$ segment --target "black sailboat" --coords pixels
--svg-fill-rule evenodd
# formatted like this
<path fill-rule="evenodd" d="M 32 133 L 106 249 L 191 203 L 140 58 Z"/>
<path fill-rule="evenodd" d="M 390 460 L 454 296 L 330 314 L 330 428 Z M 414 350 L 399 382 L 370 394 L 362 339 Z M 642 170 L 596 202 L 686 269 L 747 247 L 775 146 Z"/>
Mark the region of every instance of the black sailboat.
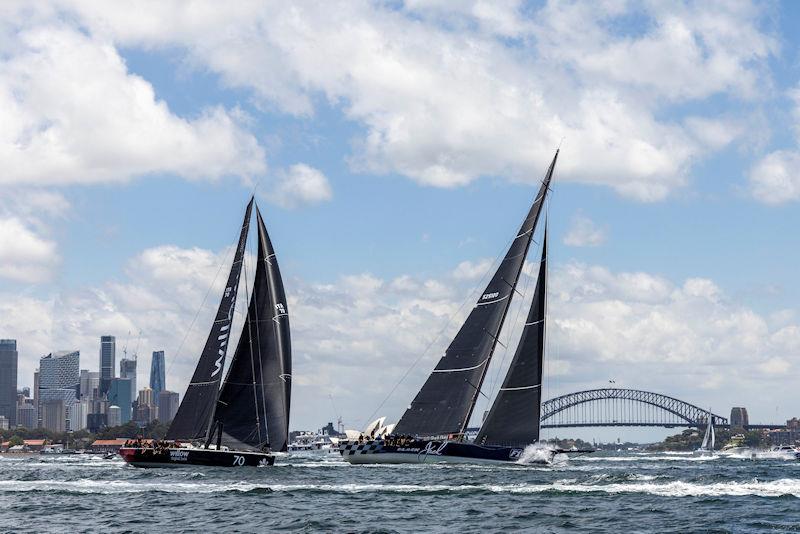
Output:
<path fill-rule="evenodd" d="M 344 442 L 340 446 L 344 459 L 351 463 L 415 463 L 433 461 L 466 462 L 506 462 L 518 460 L 526 446 L 538 441 L 544 347 L 547 262 L 545 236 L 535 292 L 520 340 L 504 381 L 474 442 L 466 442 L 464 434 L 476 403 L 514 293 L 548 192 L 558 155 L 557 150 L 536 197 L 522 225 L 500 265 L 456 336 L 423 386 L 390 435 L 372 439 Z"/>
<path fill-rule="evenodd" d="M 284 289 L 274 250 L 260 213 L 256 206 L 258 246 L 257 265 L 245 323 L 226 376 L 222 377 L 225 362 L 254 200 L 247 205 L 236 251 L 223 295 L 212 327 L 183 400 L 163 442 L 145 445 L 138 442 L 119 450 L 126 462 L 139 467 L 161 467 L 187 465 L 244 466 L 272 465 L 275 461 L 271 451 L 285 451 L 287 446 L 291 388 L 291 347 L 288 314 Z"/>

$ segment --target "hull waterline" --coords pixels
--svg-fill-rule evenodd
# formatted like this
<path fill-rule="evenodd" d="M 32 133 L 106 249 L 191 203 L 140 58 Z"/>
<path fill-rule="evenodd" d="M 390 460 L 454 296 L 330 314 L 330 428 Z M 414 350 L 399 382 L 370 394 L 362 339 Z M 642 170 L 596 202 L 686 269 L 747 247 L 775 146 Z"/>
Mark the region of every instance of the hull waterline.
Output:
<path fill-rule="evenodd" d="M 195 466 L 226 467 L 261 467 L 274 465 L 275 456 L 270 454 L 257 452 L 195 448 L 169 448 L 161 449 L 130 447 L 124 447 L 119 450 L 119 455 L 129 464 L 135 467 L 148 468 L 165 468 Z"/>
<path fill-rule="evenodd" d="M 344 460 L 352 464 L 398 464 L 415 463 L 494 464 L 512 464 L 520 462 L 524 449 L 517 447 L 488 447 L 469 443 L 446 441 L 414 440 L 404 444 L 389 443 L 379 439 L 365 442 L 347 442 L 340 444 L 340 451 Z M 525 465 L 534 464 L 547 465 L 551 462 L 557 451 L 546 451 L 546 457 L 525 462 Z"/>

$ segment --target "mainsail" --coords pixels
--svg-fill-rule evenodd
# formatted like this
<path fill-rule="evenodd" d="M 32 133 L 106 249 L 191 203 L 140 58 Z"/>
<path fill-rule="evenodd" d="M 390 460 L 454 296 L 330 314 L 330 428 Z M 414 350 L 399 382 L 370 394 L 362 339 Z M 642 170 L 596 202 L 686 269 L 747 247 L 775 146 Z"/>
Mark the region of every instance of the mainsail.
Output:
<path fill-rule="evenodd" d="M 468 423 L 476 401 L 518 280 L 550 183 L 558 155 L 556 151 L 541 187 L 520 229 L 494 275 L 458 333 L 419 392 L 394 429 L 394 433 L 422 436 L 441 436 L 451 434 L 462 434 Z"/>
<path fill-rule="evenodd" d="M 221 389 L 214 421 L 222 426 L 224 441 L 261 448 L 267 445 L 274 451 L 286 451 L 288 443 L 288 430 L 291 388 L 291 348 L 288 313 L 284 289 L 274 251 L 260 213 L 256 207 L 258 232 L 258 257 L 254 284 L 246 320 L 227 375 Z"/>
<path fill-rule="evenodd" d="M 715 441 L 715 436 L 713 424 L 713 417 L 709 410 L 708 415 L 708 421 L 707 426 L 702 443 L 699 449 L 704 450 L 711 451 L 714 449 Z"/>
<path fill-rule="evenodd" d="M 512 446 L 523 446 L 539 441 L 539 429 L 542 379 L 545 343 L 547 252 L 546 229 L 537 283 L 529 312 L 517 348 L 502 385 L 486 418 L 474 442 L 483 445 Z"/>
<path fill-rule="evenodd" d="M 212 327 L 189 385 L 175 417 L 167 433 L 167 439 L 195 439 L 206 436 L 218 393 L 223 370 L 234 310 L 254 198 L 247 205 L 236 251 L 223 295 Z"/>

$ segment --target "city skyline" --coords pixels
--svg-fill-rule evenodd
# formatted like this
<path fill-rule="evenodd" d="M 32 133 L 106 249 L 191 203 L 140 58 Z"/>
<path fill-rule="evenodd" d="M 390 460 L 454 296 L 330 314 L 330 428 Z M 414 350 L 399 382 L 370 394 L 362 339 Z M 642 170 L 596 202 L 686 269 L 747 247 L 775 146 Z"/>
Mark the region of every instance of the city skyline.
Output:
<path fill-rule="evenodd" d="M 285 278 L 294 350 L 292 428 L 314 428 L 341 415 L 348 427 L 360 428 L 376 407 L 392 421 L 399 417 L 436 362 L 488 269 L 518 225 L 557 146 L 562 149 L 547 213 L 551 237 L 550 317 L 543 398 L 609 384 L 660 392 L 724 413 L 733 406 L 746 406 L 753 421 L 780 421 L 798 415 L 793 398 L 800 372 L 800 290 L 795 274 L 800 248 L 794 226 L 800 223 L 800 43 L 797 3 L 747 2 L 713 5 L 499 3 L 480 9 L 468 3 L 452 11 L 424 2 L 275 7 L 244 5 L 200 11 L 158 5 L 146 16 L 131 8 L 64 2 L 26 7 L 2 6 L 2 34 L 9 45 L 0 82 L 0 143 L 7 165 L 0 177 L 7 199 L 0 212 L 0 336 L 18 339 L 20 385 L 28 385 L 39 357 L 66 346 L 95 359 L 98 336 L 111 334 L 121 346 L 126 332 L 141 332 L 141 354 L 165 350 L 164 374 L 173 391 L 185 391 L 222 288 L 217 272 L 225 267 L 245 202 L 256 192 Z M 491 398 L 502 370 L 491 369 L 484 392 Z M 170 31 L 177 13 L 186 26 Z M 476 416 L 490 403 L 481 397 Z M 138 384 L 150 383 L 139 368 Z M 509 362 L 503 349 L 495 363 Z"/>

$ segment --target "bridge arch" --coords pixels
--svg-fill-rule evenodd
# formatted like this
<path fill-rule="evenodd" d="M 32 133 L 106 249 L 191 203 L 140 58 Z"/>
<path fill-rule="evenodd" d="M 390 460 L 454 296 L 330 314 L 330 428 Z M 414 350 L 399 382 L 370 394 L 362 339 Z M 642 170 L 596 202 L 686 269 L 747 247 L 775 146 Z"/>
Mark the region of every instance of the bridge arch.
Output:
<path fill-rule="evenodd" d="M 676 398 L 648 391 L 620 388 L 602 388 L 571 393 L 548 400 L 542 403 L 540 422 L 542 427 L 599 426 L 663 426 L 668 427 L 679 426 L 698 427 L 706 425 L 709 411 Z M 711 415 L 714 425 L 728 425 L 728 419 L 713 413 Z M 587 405 L 592 405 L 587 417 Z M 577 414 L 582 408 L 583 414 Z M 643 411 L 642 406 L 648 407 Z"/>

